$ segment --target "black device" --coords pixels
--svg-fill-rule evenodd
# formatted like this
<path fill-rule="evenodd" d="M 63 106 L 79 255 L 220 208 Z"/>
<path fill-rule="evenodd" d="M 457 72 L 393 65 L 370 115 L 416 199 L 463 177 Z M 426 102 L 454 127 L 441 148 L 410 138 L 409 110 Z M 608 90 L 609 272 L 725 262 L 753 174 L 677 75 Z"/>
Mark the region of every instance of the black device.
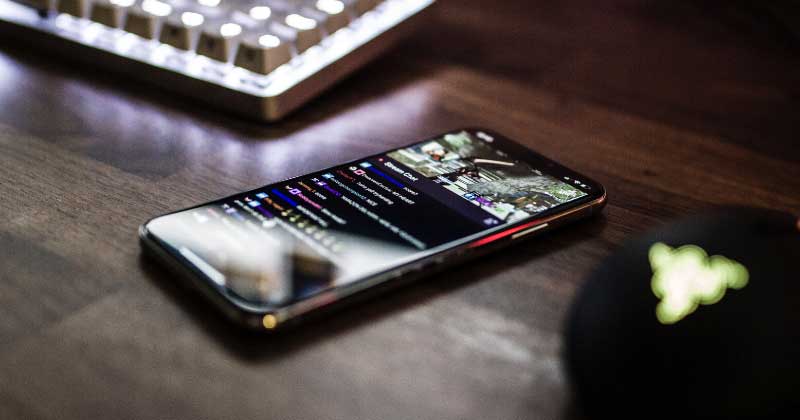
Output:
<path fill-rule="evenodd" d="M 255 329 L 272 330 L 296 323 L 301 318 L 420 276 L 434 267 L 465 260 L 488 250 L 597 212 L 606 203 L 603 186 L 487 129 L 463 129 L 417 143 L 159 217 L 150 220 L 139 229 L 143 249 L 169 264 L 235 321 Z"/>
<path fill-rule="evenodd" d="M 771 419 L 795 417 L 800 406 L 800 282 L 797 275 L 800 258 L 800 226 L 797 216 L 773 210 L 734 207 L 717 209 L 670 223 L 631 241 L 600 265 L 585 283 L 572 308 L 566 328 L 565 361 L 579 405 L 589 418 L 718 419 Z"/>

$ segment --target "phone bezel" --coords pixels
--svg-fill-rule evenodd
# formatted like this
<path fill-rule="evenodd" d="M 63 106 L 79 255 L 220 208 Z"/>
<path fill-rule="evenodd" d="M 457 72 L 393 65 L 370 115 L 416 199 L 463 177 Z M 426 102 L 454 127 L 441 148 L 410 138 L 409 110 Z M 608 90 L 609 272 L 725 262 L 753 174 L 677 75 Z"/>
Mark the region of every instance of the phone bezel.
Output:
<path fill-rule="evenodd" d="M 450 131 L 393 148 L 386 151 L 271 183 L 251 190 L 240 192 L 221 198 L 154 217 L 140 226 L 139 235 L 143 246 L 158 256 L 174 270 L 185 276 L 230 317 L 251 327 L 261 329 L 262 317 L 272 314 L 281 326 L 319 308 L 330 306 L 367 290 L 371 290 L 379 286 L 411 279 L 410 273 L 422 274 L 423 269 L 437 265 L 454 262 L 464 257 L 466 252 L 488 243 L 481 242 L 487 238 L 506 239 L 514 232 L 543 223 L 552 224 L 560 219 L 583 210 L 591 210 L 604 206 L 606 199 L 606 190 L 599 183 L 544 156 L 533 150 L 491 130 L 482 128 L 467 128 Z M 513 159 L 523 161 L 549 175 L 559 178 L 568 177 L 572 180 L 577 179 L 589 188 L 581 189 L 588 194 L 577 200 L 559 205 L 529 218 L 483 231 L 413 255 L 382 271 L 370 274 L 350 283 L 324 290 L 302 300 L 279 306 L 255 305 L 239 297 L 225 288 L 218 286 L 175 249 L 152 232 L 147 227 L 153 220 L 260 191 L 271 186 L 307 177 L 314 173 L 384 155 L 388 152 L 439 138 L 445 135 L 465 131 L 479 137 L 477 133 L 482 132 L 493 138 L 492 146 L 504 152 Z"/>

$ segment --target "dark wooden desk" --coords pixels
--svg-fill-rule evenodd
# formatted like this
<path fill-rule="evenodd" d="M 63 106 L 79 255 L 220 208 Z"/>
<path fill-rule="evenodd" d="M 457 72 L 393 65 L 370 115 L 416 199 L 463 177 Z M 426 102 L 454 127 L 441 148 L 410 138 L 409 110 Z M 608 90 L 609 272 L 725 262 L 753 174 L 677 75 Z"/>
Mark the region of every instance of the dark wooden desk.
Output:
<path fill-rule="evenodd" d="M 437 23 L 280 124 L 267 126 L 216 113 L 175 96 L 60 61 L 0 39 L 0 418 L 279 419 L 475 419 L 576 417 L 559 358 L 561 325 L 572 296 L 586 273 L 627 237 L 673 217 L 721 203 L 738 203 L 800 211 L 800 47 L 765 18 L 716 2 L 620 1 L 443 1 Z M 610 203 L 603 216 L 456 269 L 276 340 L 238 335 L 202 302 L 172 284 L 170 276 L 140 257 L 136 227 L 151 216 L 341 162 L 464 125 L 487 125 L 595 177 L 609 188 Z"/>

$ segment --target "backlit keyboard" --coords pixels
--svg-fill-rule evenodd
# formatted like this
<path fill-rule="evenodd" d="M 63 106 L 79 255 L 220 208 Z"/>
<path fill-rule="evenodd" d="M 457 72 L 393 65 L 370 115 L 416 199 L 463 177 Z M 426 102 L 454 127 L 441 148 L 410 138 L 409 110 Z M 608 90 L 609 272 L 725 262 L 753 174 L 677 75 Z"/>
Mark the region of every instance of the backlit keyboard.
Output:
<path fill-rule="evenodd" d="M 14 0 L 0 0 L 0 28 L 4 37 L 15 34 L 20 41 L 40 44 L 42 51 L 81 59 L 85 62 L 169 89 L 244 115 L 270 121 L 281 118 L 385 50 L 420 23 L 423 15 L 436 0 Z"/>

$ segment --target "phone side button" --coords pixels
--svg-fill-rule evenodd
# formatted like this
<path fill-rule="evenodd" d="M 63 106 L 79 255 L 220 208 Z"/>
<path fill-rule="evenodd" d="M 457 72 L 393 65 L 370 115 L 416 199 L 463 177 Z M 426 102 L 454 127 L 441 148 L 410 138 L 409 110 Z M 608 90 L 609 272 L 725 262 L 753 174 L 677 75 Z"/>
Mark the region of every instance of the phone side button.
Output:
<path fill-rule="evenodd" d="M 533 233 L 543 229 L 547 228 L 549 224 L 548 223 L 544 223 L 513 234 L 511 237 L 512 240 L 515 240 Z"/>

